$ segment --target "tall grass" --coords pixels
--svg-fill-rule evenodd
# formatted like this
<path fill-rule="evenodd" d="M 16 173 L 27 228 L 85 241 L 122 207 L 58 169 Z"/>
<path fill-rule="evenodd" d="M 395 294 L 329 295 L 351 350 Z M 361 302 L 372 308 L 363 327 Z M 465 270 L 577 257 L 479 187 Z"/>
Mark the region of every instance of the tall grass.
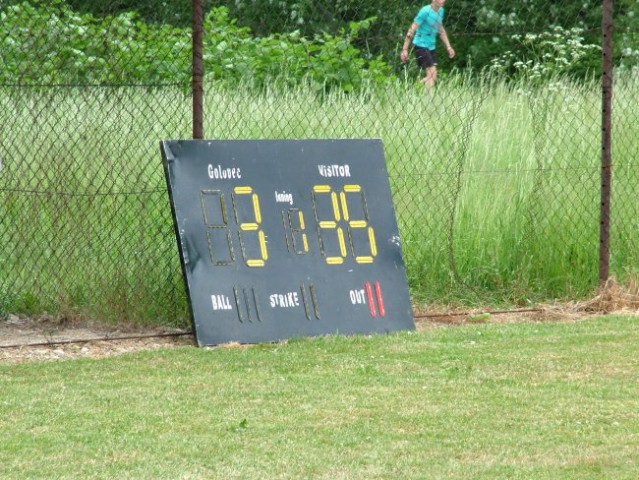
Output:
<path fill-rule="evenodd" d="M 179 90 L 141 91 L 134 89 L 50 89 L 0 90 L 0 104 L 4 113 L 0 126 L 0 154 L 6 159 L 0 177 L 0 199 L 3 211 L 0 220 L 0 236 L 4 247 L 0 255 L 0 310 L 33 313 L 44 312 L 125 322 L 185 323 L 186 309 L 169 206 L 159 153 L 159 138 L 189 136 L 189 101 Z"/>
<path fill-rule="evenodd" d="M 414 298 L 427 301 L 500 302 L 522 303 L 563 296 L 587 295 L 596 286 L 598 269 L 601 132 L 601 96 L 597 82 L 579 83 L 559 79 L 542 86 L 486 81 L 457 77 L 441 84 L 431 97 L 420 86 L 404 82 L 385 92 L 345 95 L 338 92 L 318 97 L 303 89 L 287 92 L 269 91 L 257 96 L 240 91 L 211 93 L 208 105 L 220 107 L 208 110 L 207 131 L 214 138 L 272 138 L 381 137 L 384 141 L 396 210 L 402 234 L 410 284 Z M 638 97 L 639 81 L 630 77 L 616 86 L 615 181 L 626 190 L 635 191 L 639 184 L 639 167 L 632 152 L 637 152 L 639 125 L 626 117 L 632 112 L 631 99 Z M 636 203 L 632 195 L 615 195 L 613 215 L 613 272 L 623 278 L 638 261 Z M 624 141 L 626 149 L 617 148 Z"/>
<path fill-rule="evenodd" d="M 230 90 L 207 84 L 205 102 L 205 133 L 208 138 L 347 138 L 376 137 L 383 138 L 413 300 L 431 302 L 524 304 L 557 297 L 587 295 L 596 286 L 598 265 L 601 128 L 601 104 L 598 84 L 559 80 L 540 86 L 458 77 L 441 82 L 431 96 L 412 82 L 400 82 L 383 92 L 365 91 L 355 95 L 334 92 L 318 95 L 309 87 L 286 90 L 275 88 L 259 92 L 243 86 Z M 4 310 L 55 310 L 65 306 L 80 314 L 145 322 L 184 319 L 186 310 L 157 141 L 164 138 L 189 138 L 191 129 L 190 99 L 177 89 L 46 89 L 18 91 L 0 88 L 0 151 L 5 167 L 0 173 L 1 208 L 0 239 L 5 247 L 0 255 L 0 307 Z M 611 247 L 613 273 L 619 277 L 636 274 L 639 257 L 638 167 L 639 127 L 636 118 L 639 79 L 628 77 L 617 83 L 615 93 L 613 240 Z"/>

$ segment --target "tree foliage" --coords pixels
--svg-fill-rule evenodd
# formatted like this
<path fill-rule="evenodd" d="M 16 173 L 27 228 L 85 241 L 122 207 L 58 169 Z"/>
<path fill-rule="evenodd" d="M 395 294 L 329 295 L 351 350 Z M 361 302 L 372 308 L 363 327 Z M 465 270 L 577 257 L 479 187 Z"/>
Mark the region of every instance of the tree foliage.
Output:
<path fill-rule="evenodd" d="M 399 60 L 399 52 L 405 33 L 421 4 L 399 0 L 203 0 L 206 8 L 205 43 L 206 72 L 210 78 L 231 82 L 244 81 L 257 86 L 277 82 L 292 84 L 307 80 L 317 88 L 332 88 L 337 85 L 348 91 L 370 84 L 382 84 L 403 68 Z M 190 75 L 190 48 L 191 2 L 187 0 L 0 0 L 0 57 L 3 62 L 0 77 L 2 83 L 188 83 Z M 580 77 L 599 71 L 601 65 L 600 53 L 594 48 L 601 45 L 602 0 L 513 0 L 447 0 L 445 25 L 458 56 L 451 60 L 441 54 L 440 63 L 444 72 L 453 68 L 482 70 L 488 68 L 508 75 L 562 73 Z M 615 0 L 615 63 L 625 68 L 639 68 L 639 3 L 635 0 Z"/>
<path fill-rule="evenodd" d="M 383 84 L 392 78 L 392 70 L 380 57 L 365 59 L 359 49 L 354 46 L 354 40 L 374 22 L 374 18 L 353 22 L 342 28 L 334 36 L 324 32 L 316 34 L 310 39 L 304 36 L 297 30 L 288 33 L 253 36 L 249 27 L 238 27 L 236 20 L 229 18 L 228 10 L 223 6 L 210 11 L 205 18 L 205 42 L 204 46 L 205 70 L 216 79 L 262 85 L 267 83 L 280 82 L 291 84 L 307 81 L 317 90 L 338 87 L 346 91 L 359 90 L 363 85 L 375 86 Z"/>
<path fill-rule="evenodd" d="M 99 16 L 89 13 L 76 13 L 64 1 L 56 0 L 36 7 L 27 1 L 10 6 L 0 13 L 0 53 L 4 67 L 0 72 L 0 84 L 138 84 L 155 85 L 168 83 L 189 85 L 191 72 L 191 36 L 189 28 L 148 22 L 132 11 Z M 297 83 L 308 82 L 318 90 L 337 87 L 347 91 L 355 90 L 367 85 L 380 85 L 392 78 L 391 68 L 379 58 L 364 58 L 359 49 L 354 46 L 354 40 L 373 23 L 374 19 L 352 22 L 333 35 L 321 32 L 309 39 L 301 35 L 299 31 L 265 36 L 255 36 L 248 27 L 240 27 L 230 16 L 225 6 L 209 10 L 205 19 L 205 71 L 208 78 L 231 84 L 241 81 L 258 87 L 277 82 Z"/>
<path fill-rule="evenodd" d="M 0 72 L 0 84 L 65 84 L 178 83 L 187 79 L 190 66 L 188 51 L 191 37 L 187 31 L 167 25 L 150 26 L 139 18 L 134 12 L 126 12 L 97 18 L 90 14 L 77 14 L 64 1 L 55 0 L 45 5 L 35 6 L 27 1 L 13 5 L 0 13 L 0 38 L 2 42 L 0 53 L 4 67 Z"/>

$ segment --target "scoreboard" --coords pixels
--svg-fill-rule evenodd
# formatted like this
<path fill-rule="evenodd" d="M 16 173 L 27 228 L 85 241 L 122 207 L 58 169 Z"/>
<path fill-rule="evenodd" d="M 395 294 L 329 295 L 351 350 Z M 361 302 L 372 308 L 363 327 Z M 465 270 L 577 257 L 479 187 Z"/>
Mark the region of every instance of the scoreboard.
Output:
<path fill-rule="evenodd" d="M 168 140 L 160 143 L 175 229 L 196 340 L 200 346 L 231 342 L 252 343 L 326 334 L 358 334 L 381 333 L 414 328 L 400 239 L 391 197 L 382 142 L 377 139 L 352 140 Z"/>

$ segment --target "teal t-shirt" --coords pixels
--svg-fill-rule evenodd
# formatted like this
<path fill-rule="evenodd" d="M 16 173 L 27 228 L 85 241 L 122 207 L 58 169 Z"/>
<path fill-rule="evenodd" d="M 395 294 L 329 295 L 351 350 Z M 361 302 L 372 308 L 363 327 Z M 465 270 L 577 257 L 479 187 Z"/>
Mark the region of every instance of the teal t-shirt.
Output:
<path fill-rule="evenodd" d="M 420 9 L 414 20 L 419 26 L 417 29 L 413 42 L 417 47 L 427 48 L 434 51 L 436 42 L 436 37 L 442 24 L 444 16 L 444 8 L 440 7 L 438 11 L 434 11 L 429 4 Z"/>

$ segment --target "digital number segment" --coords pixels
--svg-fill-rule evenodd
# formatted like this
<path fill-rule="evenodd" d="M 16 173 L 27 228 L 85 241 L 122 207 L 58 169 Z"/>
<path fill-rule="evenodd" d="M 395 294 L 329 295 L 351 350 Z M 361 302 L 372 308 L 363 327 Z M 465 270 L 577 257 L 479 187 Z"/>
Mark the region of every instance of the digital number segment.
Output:
<path fill-rule="evenodd" d="M 162 141 L 163 160 L 191 314 L 198 344 L 207 345 L 235 341 L 251 343 L 301 336 L 334 333 L 372 333 L 414 328 L 397 224 L 395 219 L 382 145 L 379 140 L 333 140 L 273 141 Z"/>
<path fill-rule="evenodd" d="M 361 185 L 346 185 L 339 194 L 328 185 L 317 185 L 312 188 L 313 210 L 318 227 L 317 234 L 321 253 L 328 265 L 341 265 L 350 254 L 360 264 L 373 263 L 377 250 L 374 228 L 370 226 L 366 206 L 366 198 Z M 265 232 L 261 228 L 262 220 L 259 196 L 252 187 L 240 186 L 234 188 L 232 198 L 233 216 L 243 260 L 248 267 L 265 267 L 268 259 L 268 249 Z M 231 266 L 235 260 L 233 242 L 229 228 L 227 209 L 223 191 L 202 190 L 201 199 L 204 222 L 209 232 L 209 249 L 212 263 L 217 266 Z M 303 210 L 294 208 L 282 211 L 284 227 L 291 234 L 286 236 L 287 247 L 294 250 L 297 255 L 305 255 L 310 251 Z M 355 199 L 361 206 L 362 215 L 353 217 L 348 194 L 356 194 Z M 250 218 L 242 217 L 240 206 L 248 201 L 252 209 Z M 259 258 L 247 253 L 247 246 L 252 238 L 257 246 Z M 328 202 L 331 217 L 322 217 L 320 205 Z M 213 246 L 220 241 L 215 239 L 221 239 L 221 245 Z M 206 206 L 209 202 L 213 204 L 213 208 Z M 254 236 L 245 232 L 255 232 Z M 253 220 L 244 223 L 245 219 Z"/>

